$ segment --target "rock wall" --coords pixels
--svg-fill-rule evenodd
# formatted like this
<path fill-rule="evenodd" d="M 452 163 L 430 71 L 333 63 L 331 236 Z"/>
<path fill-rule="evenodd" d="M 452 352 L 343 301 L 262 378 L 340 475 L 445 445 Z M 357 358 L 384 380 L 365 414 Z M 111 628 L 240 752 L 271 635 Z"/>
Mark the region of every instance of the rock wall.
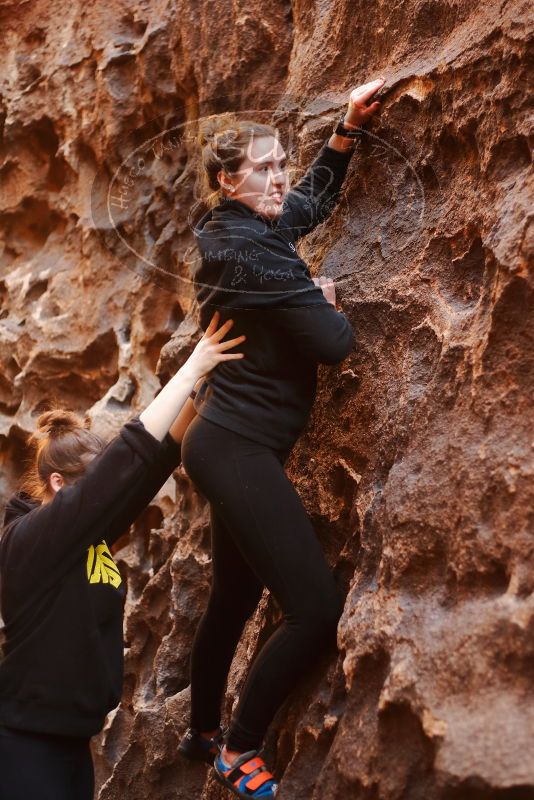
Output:
<path fill-rule="evenodd" d="M 197 117 L 231 108 L 273 120 L 292 136 L 288 149 L 298 170 L 303 170 L 326 136 L 353 87 L 382 73 L 396 87 L 380 119 L 354 156 L 338 210 L 303 242 L 301 252 L 315 273 L 335 276 L 341 301 L 357 332 L 358 348 L 341 367 L 321 367 L 319 395 L 310 422 L 287 465 L 347 597 L 337 644 L 279 713 L 266 742 L 285 800 L 520 800 L 534 797 L 532 673 L 534 664 L 533 491 L 533 282 L 529 262 L 533 241 L 527 47 L 532 40 L 532 12 L 526 0 L 474 4 L 464 0 L 409 0 L 396 4 L 338 0 L 200 3 L 133 0 L 90 3 L 0 0 L 0 25 L 5 43 L 0 54 L 0 448 L 4 499 L 23 469 L 24 439 L 44 401 L 54 400 L 91 415 L 98 430 L 109 436 L 146 404 L 188 353 L 199 335 L 187 276 L 193 245 L 189 214 L 197 199 L 193 138 L 164 131 L 193 131 Z M 95 743 L 99 800 L 214 800 L 225 795 L 203 767 L 184 765 L 176 756 L 176 743 L 187 721 L 189 646 L 210 585 L 207 509 L 180 467 L 116 553 L 127 582 L 125 699 Z M 275 604 L 265 595 L 235 655 L 224 714 L 229 715 L 249 663 L 279 619 Z"/>

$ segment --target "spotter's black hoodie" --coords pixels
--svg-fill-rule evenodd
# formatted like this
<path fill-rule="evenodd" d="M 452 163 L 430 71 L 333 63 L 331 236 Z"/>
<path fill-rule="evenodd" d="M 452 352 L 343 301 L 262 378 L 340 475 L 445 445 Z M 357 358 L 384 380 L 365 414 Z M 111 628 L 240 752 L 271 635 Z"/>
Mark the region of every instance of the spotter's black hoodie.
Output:
<path fill-rule="evenodd" d="M 321 289 L 314 284 L 307 266 L 297 253 L 296 241 L 326 219 L 335 207 L 353 150 L 339 152 L 324 142 L 318 154 L 302 178 L 285 196 L 281 214 L 273 221 L 239 200 L 224 198 L 197 222 L 194 233 L 201 256 L 193 273 L 196 295 L 199 303 L 201 326 L 205 331 L 216 308 L 220 310 L 222 322 L 231 317 L 235 322 L 226 339 L 245 333 L 248 338 L 236 348 L 245 354 L 245 358 L 220 363 L 205 380 L 195 401 L 195 408 L 200 415 L 222 426 L 274 448 L 284 449 L 292 447 L 305 425 L 315 397 L 318 363 L 335 364 L 346 358 L 354 346 L 353 333 L 349 320 L 326 300 Z"/>
<path fill-rule="evenodd" d="M 123 665 L 122 617 L 125 591 L 123 581 L 108 547 L 125 532 L 181 461 L 181 448 L 168 433 L 161 443 L 147 431 L 137 416 L 123 426 L 118 434 L 90 463 L 82 478 L 58 491 L 51 501 L 42 505 L 21 492 L 14 494 L 7 505 L 0 547 L 0 610 L 4 624 L 0 676 L 0 724 L 22 730 L 71 736 L 89 737 L 101 731 L 107 713 L 119 703 L 122 687 Z"/>

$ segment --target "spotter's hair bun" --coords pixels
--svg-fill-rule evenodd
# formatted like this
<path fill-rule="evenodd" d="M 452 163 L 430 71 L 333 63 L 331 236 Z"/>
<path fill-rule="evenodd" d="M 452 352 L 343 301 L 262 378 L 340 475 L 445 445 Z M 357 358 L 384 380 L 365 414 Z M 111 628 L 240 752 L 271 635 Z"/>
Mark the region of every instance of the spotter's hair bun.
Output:
<path fill-rule="evenodd" d="M 63 409 L 57 409 L 44 412 L 37 418 L 37 432 L 50 438 L 54 438 L 61 435 L 85 428 L 86 426 L 79 416 L 73 412 Z"/>

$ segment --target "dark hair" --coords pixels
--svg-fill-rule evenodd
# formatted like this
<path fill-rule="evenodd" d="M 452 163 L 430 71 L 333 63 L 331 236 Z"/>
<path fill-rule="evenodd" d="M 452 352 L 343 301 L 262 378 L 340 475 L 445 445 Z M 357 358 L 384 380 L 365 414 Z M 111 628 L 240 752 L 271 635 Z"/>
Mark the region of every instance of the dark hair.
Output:
<path fill-rule="evenodd" d="M 89 430 L 87 418 L 83 419 L 74 412 L 64 409 L 53 409 L 43 413 L 38 417 L 36 430 L 28 439 L 28 445 L 34 449 L 34 454 L 29 468 L 22 480 L 20 490 L 33 497 L 42 501 L 50 491 L 49 478 L 53 472 L 59 472 L 67 483 L 71 483 L 83 475 L 90 460 L 104 449 L 105 442 L 97 435 Z"/>
<path fill-rule="evenodd" d="M 202 197 L 207 206 L 214 206 L 221 197 L 221 187 L 217 178 L 217 174 L 221 169 L 230 175 L 238 170 L 246 156 L 247 149 L 252 137 L 272 136 L 276 138 L 278 134 L 277 129 L 270 125 L 248 120 L 239 119 L 234 113 L 229 112 L 202 120 L 199 129 L 197 141 L 201 149 L 201 161 L 202 171 L 200 188 Z"/>

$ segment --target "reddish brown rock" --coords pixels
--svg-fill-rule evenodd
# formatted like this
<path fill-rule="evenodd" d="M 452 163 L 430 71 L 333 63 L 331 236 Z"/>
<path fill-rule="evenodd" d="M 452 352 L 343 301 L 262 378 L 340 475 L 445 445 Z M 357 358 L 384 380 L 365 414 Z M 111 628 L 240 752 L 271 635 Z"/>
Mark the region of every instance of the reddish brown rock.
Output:
<path fill-rule="evenodd" d="M 382 73 L 395 88 L 380 119 L 353 159 L 339 209 L 300 246 L 313 271 L 335 276 L 341 301 L 357 332 L 358 350 L 339 368 L 321 368 L 319 396 L 308 426 L 287 466 L 347 596 L 338 636 L 339 653 L 328 653 L 278 715 L 266 743 L 286 800 L 522 800 L 534 797 L 532 673 L 534 662 L 533 538 L 533 370 L 532 194 L 527 57 L 533 27 L 530 6 L 521 0 L 481 4 L 408 0 L 401 5 L 273 2 L 266 4 L 69 3 L 0 1 L 0 25 L 6 43 L 0 55 L 0 442 L 4 499 L 22 470 L 23 441 L 44 401 L 53 400 L 90 413 L 97 428 L 108 437 L 151 399 L 162 382 L 184 361 L 199 335 L 188 277 L 193 243 L 189 213 L 196 208 L 194 122 L 199 115 L 233 109 L 272 111 L 299 171 L 309 163 L 355 85 Z M 120 546 L 117 557 L 127 581 L 125 698 L 94 745 L 100 800 L 221 799 L 226 795 L 203 768 L 181 763 L 175 749 L 188 717 L 188 650 L 209 586 L 209 533 L 206 506 L 180 468 Z M 249 664 L 279 617 L 266 594 L 240 645 L 230 678 L 225 713 L 228 718 Z"/>

